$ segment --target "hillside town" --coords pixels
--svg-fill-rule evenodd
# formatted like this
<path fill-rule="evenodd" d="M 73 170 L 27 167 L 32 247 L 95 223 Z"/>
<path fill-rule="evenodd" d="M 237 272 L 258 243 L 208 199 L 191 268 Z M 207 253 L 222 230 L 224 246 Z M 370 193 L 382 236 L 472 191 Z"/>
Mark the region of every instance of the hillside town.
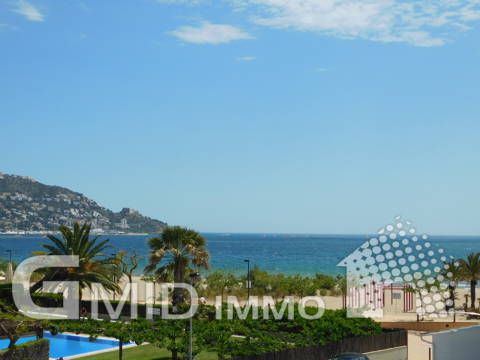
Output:
<path fill-rule="evenodd" d="M 126 207 L 117 213 L 99 205 L 94 201 L 83 195 L 61 187 L 44 185 L 29 177 L 4 174 L 0 173 L 0 233 L 44 233 L 56 231 L 60 225 L 72 226 L 74 222 L 91 223 L 95 233 L 147 233 L 161 231 L 166 224 L 163 222 L 142 216 L 138 211 Z"/>

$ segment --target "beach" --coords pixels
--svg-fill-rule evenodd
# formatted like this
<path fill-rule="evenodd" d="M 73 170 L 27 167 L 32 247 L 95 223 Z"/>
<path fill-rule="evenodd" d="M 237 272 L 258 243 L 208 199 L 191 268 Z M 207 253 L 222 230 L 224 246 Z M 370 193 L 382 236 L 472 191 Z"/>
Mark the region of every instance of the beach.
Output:
<path fill-rule="evenodd" d="M 413 322 L 417 321 L 417 315 L 414 308 L 406 313 L 400 307 L 391 307 L 387 302 L 384 311 L 384 316 L 380 319 L 375 319 L 384 322 Z M 470 288 L 457 288 L 456 308 L 458 313 L 456 317 L 456 321 L 464 321 L 478 323 L 478 320 L 472 319 L 468 320 L 466 315 L 461 314 L 465 300 L 465 295 L 470 295 Z M 134 277 L 132 281 L 136 284 L 138 291 L 138 298 L 137 300 L 139 304 L 154 303 L 153 298 L 146 296 L 146 288 L 148 283 L 144 281 L 141 277 Z M 325 309 L 332 310 L 338 310 L 343 308 L 343 301 L 342 296 L 331 296 L 329 295 L 323 296 L 317 295 L 324 301 Z M 155 290 L 155 304 L 168 304 L 167 300 L 161 300 L 160 286 L 156 283 Z M 439 321 L 437 322 L 453 321 L 453 314 L 446 317 L 431 318 L 425 317 L 422 321 Z M 206 297 L 206 305 L 216 305 L 216 301 L 214 297 Z M 89 300 L 93 297 L 91 293 L 88 289 L 83 292 L 83 299 Z M 105 294 L 105 298 L 119 301 L 120 295 L 113 296 L 113 294 Z M 120 283 L 122 289 L 127 285 L 128 280 L 125 276 Z M 246 298 L 239 298 L 239 304 L 243 306 L 247 303 Z M 258 299 L 258 305 L 263 306 L 261 295 Z M 387 286 L 385 291 L 389 302 L 388 294 L 389 290 Z M 477 294 L 480 298 L 480 288 L 477 288 Z M 307 304 L 310 306 L 317 306 L 314 302 Z M 228 294 L 224 294 L 224 298 L 226 302 Z M 128 301 L 129 297 L 127 296 L 124 298 Z"/>

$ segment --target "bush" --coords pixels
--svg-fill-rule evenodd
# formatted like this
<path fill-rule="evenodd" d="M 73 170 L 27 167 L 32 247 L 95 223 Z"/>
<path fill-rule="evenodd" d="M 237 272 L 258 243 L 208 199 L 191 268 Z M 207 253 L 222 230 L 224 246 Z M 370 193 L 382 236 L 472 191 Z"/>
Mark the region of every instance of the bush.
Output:
<path fill-rule="evenodd" d="M 288 276 L 281 274 L 272 274 L 255 267 L 250 274 L 250 279 L 253 285 L 252 291 L 252 295 L 261 296 L 267 295 L 277 299 L 287 296 L 313 296 L 323 289 L 332 292 L 337 288 L 338 278 L 323 274 L 318 274 L 313 277 L 305 277 L 300 275 Z M 247 293 L 245 284 L 247 279 L 245 275 L 238 277 L 225 272 L 217 271 L 206 276 L 204 288 L 200 289 L 200 293 L 205 296 L 226 295 L 234 295 L 238 297 L 246 297 Z M 328 294 L 324 290 L 323 294 Z"/>
<path fill-rule="evenodd" d="M 49 341 L 46 339 L 41 339 L 14 346 L 12 349 L 2 350 L 0 352 L 0 359 L 11 360 L 30 360 L 34 359 L 43 360 L 49 360 Z"/>
<path fill-rule="evenodd" d="M 282 318 L 277 320 L 272 319 L 266 320 L 262 319 L 252 320 L 252 309 L 246 320 L 241 320 L 236 317 L 232 320 L 201 321 L 194 325 L 197 330 L 196 335 L 204 350 L 213 351 L 220 353 L 220 359 L 229 356 L 251 355 L 274 351 L 278 351 L 300 346 L 319 345 L 352 337 L 364 335 L 373 335 L 383 333 L 379 324 L 370 319 L 355 319 L 347 318 L 345 310 L 326 310 L 323 316 L 317 320 L 306 320 L 300 316 L 298 306 L 294 307 L 294 320 L 289 321 L 287 311 Z M 307 313 L 316 313 L 317 308 L 306 308 Z"/>

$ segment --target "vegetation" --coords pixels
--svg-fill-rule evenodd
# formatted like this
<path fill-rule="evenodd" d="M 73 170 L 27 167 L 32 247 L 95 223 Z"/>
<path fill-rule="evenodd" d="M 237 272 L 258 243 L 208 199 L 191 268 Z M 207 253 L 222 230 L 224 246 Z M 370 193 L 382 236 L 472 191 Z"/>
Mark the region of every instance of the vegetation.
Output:
<path fill-rule="evenodd" d="M 52 329 L 54 333 L 61 332 L 71 332 L 90 335 L 92 339 L 101 336 L 105 336 L 114 338 L 119 340 L 119 350 L 117 354 L 119 360 L 123 360 L 123 345 L 133 342 L 139 345 L 145 342 L 149 342 L 158 348 L 167 349 L 171 354 L 173 360 L 177 360 L 181 356 L 183 357 L 187 352 L 188 348 L 187 339 L 187 323 L 184 321 L 159 321 L 152 323 L 145 320 L 133 320 L 129 322 L 106 322 L 91 320 L 86 321 L 67 321 L 57 322 L 52 325 Z"/>
<path fill-rule="evenodd" d="M 217 271 L 206 276 L 204 287 L 200 289 L 200 293 L 205 296 L 215 296 L 220 295 L 223 303 L 224 294 L 232 294 L 235 292 L 243 291 L 242 280 L 237 278 L 233 275 L 225 272 Z"/>
<path fill-rule="evenodd" d="M 90 234 L 91 226 L 87 224 L 82 225 L 75 223 L 72 230 L 65 226 L 60 226 L 59 229 L 62 237 L 60 239 L 52 235 L 48 235 L 48 239 L 52 242 L 42 246 L 47 250 L 46 254 L 51 255 L 77 255 L 79 258 L 79 266 L 74 268 L 50 268 L 42 272 L 42 279 L 32 286 L 32 291 L 38 291 L 42 286 L 43 281 L 77 281 L 79 284 L 80 291 L 79 298 L 81 299 L 82 290 L 86 288 L 91 288 L 94 283 L 101 284 L 106 290 L 119 291 L 118 283 L 114 281 L 117 270 L 115 263 L 111 258 L 107 258 L 102 252 L 107 249 L 109 240 L 98 241 L 98 238 L 90 238 Z"/>
<path fill-rule="evenodd" d="M 36 340 L 30 341 L 17 345 L 15 345 L 4 350 L 0 350 L 0 355 L 4 354 L 10 351 L 13 351 L 28 347 L 34 346 L 34 345 L 42 342 L 49 341 L 46 339 L 40 339 Z"/>
<path fill-rule="evenodd" d="M 147 273 L 154 272 L 156 278 L 163 280 L 173 275 L 174 283 L 184 283 L 191 266 L 208 269 L 209 254 L 206 248 L 206 241 L 201 235 L 194 231 L 189 229 L 177 226 L 173 226 L 165 229 L 159 237 L 151 238 L 149 244 L 151 250 L 150 254 L 149 265 L 146 269 Z M 182 289 L 174 287 L 173 296 L 173 306 L 178 305 L 184 302 L 184 295 Z"/>
<path fill-rule="evenodd" d="M 125 208 L 119 212 L 114 212 L 99 205 L 94 201 L 81 194 L 62 187 L 45 185 L 28 177 L 0 174 L 0 231 L 51 231 L 56 230 L 59 224 L 65 225 L 74 223 L 75 221 L 90 222 L 94 221 L 97 228 L 109 231 L 144 233 L 157 233 L 167 226 L 164 222 L 143 216 L 133 209 Z"/>
<path fill-rule="evenodd" d="M 468 281 L 470 283 L 470 287 L 471 309 L 475 308 L 476 294 L 476 288 L 477 282 L 480 278 L 480 253 L 473 253 L 469 255 L 468 254 L 467 259 L 459 259 L 459 264 L 462 280 Z"/>
<path fill-rule="evenodd" d="M 254 313 L 259 309 L 242 307 L 243 317 L 224 306 L 219 310 L 223 316 L 218 320 L 213 320 L 218 310 L 212 306 L 202 305 L 193 320 L 193 353 L 200 354 L 199 360 L 227 359 L 247 355 L 251 355 L 303 346 L 320 345 L 356 336 L 380 334 L 382 330 L 379 324 L 369 319 L 358 318 L 347 318 L 345 310 L 326 310 L 321 318 L 314 320 L 305 320 L 301 315 L 301 310 L 310 314 L 317 313 L 317 308 L 300 309 L 298 304 L 293 304 L 293 318 L 285 311 L 283 299 L 287 296 L 346 295 L 346 278 L 341 276 L 334 277 L 321 274 L 310 277 L 270 274 L 255 266 L 249 275 L 253 285 L 251 296 L 271 296 L 276 301 L 275 308 L 267 310 L 269 316 L 254 319 Z M 9 338 L 11 349 L 23 334 L 34 332 L 41 338 L 44 329 L 50 329 L 53 333 L 68 332 L 87 334 L 93 339 L 103 336 L 119 339 L 119 350 L 113 353 L 97 355 L 89 359 L 146 359 L 150 360 L 169 359 L 177 360 L 188 358 L 190 326 L 188 320 L 161 320 L 99 321 L 95 320 L 39 322 L 26 319 L 16 312 L 11 304 L 11 284 L 0 284 L 0 335 Z M 49 243 L 43 244 L 44 254 L 59 255 L 79 255 L 80 267 L 47 269 L 36 275 L 42 278 L 31 290 L 39 290 L 43 281 L 78 281 L 81 289 L 91 288 L 93 283 L 98 283 L 108 290 L 118 292 L 118 280 L 125 275 L 132 283 L 134 271 L 138 269 L 140 257 L 135 252 L 130 256 L 123 250 L 110 258 L 103 253 L 109 248 L 109 241 L 90 237 L 90 225 L 75 224 L 72 229 L 65 226 L 59 228 L 61 237 L 49 236 Z M 168 228 L 159 236 L 149 240 L 150 251 L 147 281 L 156 282 L 172 280 L 176 283 L 183 283 L 193 274 L 195 268 L 208 268 L 209 255 L 206 249 L 206 240 L 195 231 L 177 226 Z M 221 295 L 223 301 L 226 295 L 246 296 L 246 275 L 237 276 L 225 272 L 217 271 L 207 274 L 197 286 L 200 295 L 208 297 Z M 456 297 L 455 290 L 459 281 L 469 281 L 471 289 L 472 308 L 475 304 L 475 288 L 480 275 L 480 254 L 470 254 L 467 258 L 448 262 L 442 274 L 451 281 L 449 289 L 452 299 Z M 180 313 L 187 304 L 183 292 L 174 287 L 172 304 Z M 51 294 L 40 299 L 54 304 L 62 299 L 60 294 Z M 150 344 L 127 349 L 123 347 L 129 343 Z M 426 284 L 426 290 L 439 284 L 435 283 Z M 0 266 L 6 262 L 0 260 Z"/>
<path fill-rule="evenodd" d="M 451 302 L 451 304 L 447 304 L 446 309 L 448 311 L 451 309 L 455 310 L 455 301 L 457 298 L 457 288 L 458 284 L 462 279 L 462 270 L 460 266 L 459 261 L 453 259 L 444 263 L 444 267 L 441 274 L 444 278 L 449 280 L 448 290 L 449 292 L 449 299 Z M 456 320 L 456 316 L 454 311 L 454 321 Z"/>
<path fill-rule="evenodd" d="M 144 257 L 139 255 L 134 251 L 132 255 L 128 256 L 128 252 L 121 250 L 115 255 L 114 260 L 114 267 L 116 271 L 116 274 L 114 274 L 114 281 L 117 282 L 120 280 L 123 275 L 126 275 L 130 284 L 132 284 L 133 280 L 133 275 L 139 265 L 139 261 Z M 132 291 L 130 291 L 130 302 L 132 302 Z"/>
<path fill-rule="evenodd" d="M 99 336 L 104 336 L 117 339 L 119 343 L 118 359 L 123 360 L 123 345 L 133 342 L 139 345 L 148 340 L 149 340 L 148 323 L 144 320 L 125 322 L 114 322 L 90 320 L 84 320 L 80 321 L 69 321 L 51 322 L 50 326 L 52 333 L 67 332 L 90 335 L 93 340 Z"/>
<path fill-rule="evenodd" d="M 153 345 L 144 345 L 132 348 L 128 348 L 124 350 L 124 360 L 167 360 L 171 359 L 171 355 L 167 350 L 163 349 L 159 349 Z M 118 360 L 118 354 L 115 352 L 108 352 L 102 354 L 94 355 L 82 358 L 82 360 Z"/>
<path fill-rule="evenodd" d="M 256 265 L 250 273 L 252 284 L 251 295 L 258 296 L 271 296 L 276 301 L 282 299 L 287 296 L 295 296 L 299 297 L 320 295 L 324 296 L 328 295 L 337 296 L 343 294 L 346 287 L 344 277 L 340 276 L 335 277 L 322 274 L 317 274 L 313 277 L 304 277 L 300 275 L 289 276 L 282 274 L 272 274 L 262 270 Z M 246 276 L 244 275 L 238 277 L 226 272 L 217 271 L 206 275 L 204 283 L 198 290 L 200 295 L 207 297 L 218 296 L 224 297 L 230 295 L 234 295 L 238 297 L 245 297 L 247 292 L 246 289 Z"/>
<path fill-rule="evenodd" d="M 23 334 L 30 332 L 36 333 L 39 338 L 43 338 L 43 329 L 45 322 L 36 320 L 33 320 L 18 313 L 15 308 L 7 303 L 2 299 L 0 299 L 0 338 L 8 338 L 9 342 L 8 349 L 13 349 L 16 345 L 17 342 Z"/>
<path fill-rule="evenodd" d="M 156 289 L 156 285 L 159 281 L 158 280 L 155 276 L 143 276 L 141 279 L 146 282 L 149 282 L 153 284 L 153 304 L 156 305 L 156 301 L 157 299 L 155 294 L 157 294 Z"/>
<path fill-rule="evenodd" d="M 164 349 L 160 349 L 153 345 L 143 345 L 132 348 L 124 349 L 124 360 L 171 360 L 171 354 L 168 350 Z M 118 355 L 114 352 L 108 352 L 102 354 L 94 355 L 82 358 L 82 360 L 118 360 Z M 199 353 L 195 358 L 195 360 L 217 360 L 216 354 L 212 353 Z"/>
<path fill-rule="evenodd" d="M 355 336 L 379 334 L 382 330 L 377 323 L 369 319 L 347 319 L 345 310 L 331 311 L 327 310 L 322 318 L 312 321 L 303 319 L 299 313 L 299 309 L 295 305 L 293 320 L 287 319 L 287 312 L 279 319 L 253 319 L 253 308 L 248 313 L 246 319 L 240 319 L 236 314 L 231 321 L 226 319 L 210 321 L 208 315 L 216 311 L 213 307 L 203 306 L 201 311 L 197 314 L 193 321 L 194 337 L 194 353 L 216 353 L 219 360 L 244 355 L 250 355 L 283 350 L 295 347 L 327 343 Z M 127 323 L 121 322 L 89 321 L 62 321 L 52 322 L 52 332 L 69 332 L 87 334 L 94 338 L 101 336 L 113 337 L 121 341 L 119 350 L 116 354 L 117 358 L 121 360 L 129 352 L 123 349 L 123 345 L 129 342 L 140 344 L 147 342 L 158 348 L 157 353 L 166 355 L 170 353 L 173 360 L 184 359 L 188 356 L 188 342 L 189 328 L 187 320 L 159 320 L 151 322 L 144 320 L 133 320 Z M 315 313 L 318 309 L 306 308 L 307 313 Z"/>

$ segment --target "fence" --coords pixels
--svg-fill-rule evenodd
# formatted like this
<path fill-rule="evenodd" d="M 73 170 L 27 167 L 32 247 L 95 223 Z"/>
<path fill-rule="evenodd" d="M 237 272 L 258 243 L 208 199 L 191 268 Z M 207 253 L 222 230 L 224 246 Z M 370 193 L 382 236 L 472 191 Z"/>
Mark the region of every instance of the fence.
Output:
<path fill-rule="evenodd" d="M 348 308 L 361 308 L 365 306 L 371 307 L 374 309 L 381 309 L 387 306 L 385 296 L 386 292 L 389 292 L 390 305 L 394 305 L 394 291 L 400 291 L 400 293 L 395 293 L 401 296 L 397 299 L 402 299 L 403 303 L 403 312 L 408 312 L 414 309 L 414 305 L 415 295 L 411 287 L 406 285 L 402 286 L 386 285 L 379 283 L 371 282 L 370 284 L 366 284 L 362 286 L 348 288 L 345 301 Z"/>
<path fill-rule="evenodd" d="M 235 360 L 328 360 L 342 353 L 353 352 L 364 353 L 392 348 L 406 346 L 408 335 L 407 331 L 402 329 L 390 329 L 380 335 L 362 336 L 354 337 L 335 342 L 329 343 L 325 345 L 318 345 L 305 347 L 301 347 L 282 351 L 268 353 L 257 355 L 243 356 L 235 358 Z"/>
<path fill-rule="evenodd" d="M 384 328 L 390 328 L 394 327 L 401 328 L 407 330 L 419 331 L 424 332 L 429 332 L 447 330 L 454 328 L 470 327 L 471 326 L 480 325 L 480 322 L 442 322 L 438 321 L 424 322 L 426 321 L 416 322 L 413 321 L 409 322 L 403 322 L 382 322 L 381 325 Z"/>

